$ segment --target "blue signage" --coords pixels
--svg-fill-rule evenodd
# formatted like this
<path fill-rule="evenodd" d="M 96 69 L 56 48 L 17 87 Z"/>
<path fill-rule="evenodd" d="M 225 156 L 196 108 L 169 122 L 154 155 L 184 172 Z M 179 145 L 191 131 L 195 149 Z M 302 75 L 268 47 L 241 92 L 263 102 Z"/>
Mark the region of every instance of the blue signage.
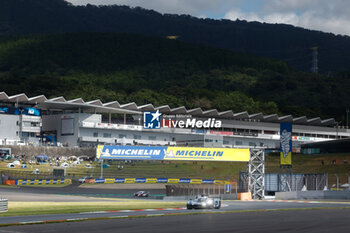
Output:
<path fill-rule="evenodd" d="M 281 123 L 280 126 L 280 164 L 283 165 L 291 165 L 292 163 L 292 123 Z"/>
<path fill-rule="evenodd" d="M 231 184 L 226 184 L 225 186 L 225 190 L 226 192 L 230 192 L 231 190 Z"/>
<path fill-rule="evenodd" d="M 163 160 L 166 153 L 167 147 L 161 147 L 139 146 L 111 146 L 105 145 L 103 146 L 99 146 L 98 149 L 98 158 L 117 159 L 124 159 L 145 160 Z"/>

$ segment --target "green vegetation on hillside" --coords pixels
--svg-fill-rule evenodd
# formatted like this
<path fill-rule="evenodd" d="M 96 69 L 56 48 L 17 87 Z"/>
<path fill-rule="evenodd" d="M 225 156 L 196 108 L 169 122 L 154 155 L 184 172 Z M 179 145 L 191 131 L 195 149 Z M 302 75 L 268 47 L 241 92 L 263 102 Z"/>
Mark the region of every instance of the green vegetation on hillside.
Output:
<path fill-rule="evenodd" d="M 188 108 L 202 107 L 204 109 L 217 108 L 222 111 L 231 109 L 235 112 L 247 111 L 251 113 L 260 112 L 267 114 L 273 113 L 313 116 L 342 118 L 350 100 L 348 93 L 350 86 L 350 73 L 344 72 L 333 77 L 293 71 L 285 63 L 230 51 L 165 39 L 145 36 L 109 33 L 74 33 L 70 34 L 19 36 L 0 36 L 0 90 L 10 94 L 25 93 L 29 96 L 44 94 L 49 97 L 63 96 L 67 99 L 81 97 L 86 100 L 99 99 L 106 102 L 116 100 L 122 103 L 134 101 L 138 104 L 153 103 L 156 107 L 167 103 L 172 107 L 184 105 Z"/>
<path fill-rule="evenodd" d="M 75 6 L 65 0 L 0 0 L 0 34 L 47 34 L 69 32 L 109 32 L 128 33 L 157 36 L 161 37 L 176 36 L 182 41 L 208 45 L 218 48 L 223 48 L 233 51 L 239 51 L 286 61 L 292 67 L 298 70 L 309 71 L 311 67 L 312 52 L 311 47 L 319 46 L 319 72 L 326 74 L 336 72 L 350 68 L 350 37 L 305 29 L 283 24 L 271 24 L 255 22 L 207 19 L 193 17 L 188 15 L 162 14 L 152 10 L 147 10 L 139 7 L 117 6 L 119 5 L 96 6 L 89 4 L 85 6 Z"/>

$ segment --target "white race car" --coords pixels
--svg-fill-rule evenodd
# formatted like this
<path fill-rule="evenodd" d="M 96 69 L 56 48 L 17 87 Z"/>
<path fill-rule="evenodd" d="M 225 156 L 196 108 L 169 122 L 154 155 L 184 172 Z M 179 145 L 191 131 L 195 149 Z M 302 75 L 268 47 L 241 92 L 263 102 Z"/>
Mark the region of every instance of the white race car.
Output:
<path fill-rule="evenodd" d="M 143 191 L 139 191 L 133 194 L 135 195 L 133 196 L 138 197 L 148 197 L 150 193 L 151 192 Z"/>
<path fill-rule="evenodd" d="M 201 197 L 197 197 L 196 199 L 192 200 L 193 199 L 188 200 L 187 205 L 187 209 L 212 209 L 212 208 L 216 209 L 220 209 L 221 205 L 221 199 L 219 198 L 211 198 L 207 196 L 202 195 Z"/>

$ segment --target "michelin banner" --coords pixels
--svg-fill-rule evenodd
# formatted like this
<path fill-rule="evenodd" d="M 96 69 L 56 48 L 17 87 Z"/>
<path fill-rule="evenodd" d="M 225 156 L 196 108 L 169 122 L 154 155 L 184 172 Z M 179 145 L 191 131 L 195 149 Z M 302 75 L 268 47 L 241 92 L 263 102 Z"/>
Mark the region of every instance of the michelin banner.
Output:
<path fill-rule="evenodd" d="M 283 165 L 291 165 L 292 163 L 292 124 L 290 123 L 281 123 L 280 128 L 280 164 Z"/>
<path fill-rule="evenodd" d="M 160 147 L 138 146 L 113 146 L 99 145 L 97 149 L 97 158 L 104 159 L 123 159 L 130 160 L 128 159 L 139 160 L 170 160 L 193 161 L 235 161 L 248 162 L 250 157 L 249 149 L 218 148 L 210 148 L 188 147 Z"/>

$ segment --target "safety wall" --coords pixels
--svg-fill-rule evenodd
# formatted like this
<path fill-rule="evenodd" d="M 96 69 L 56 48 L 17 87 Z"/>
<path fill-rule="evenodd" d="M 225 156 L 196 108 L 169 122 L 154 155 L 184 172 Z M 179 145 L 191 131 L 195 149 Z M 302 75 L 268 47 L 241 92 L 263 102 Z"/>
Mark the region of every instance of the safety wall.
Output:
<path fill-rule="evenodd" d="M 151 184 L 155 183 L 174 184 L 213 184 L 222 185 L 232 183 L 229 181 L 220 180 L 212 179 L 204 179 L 174 178 L 106 178 L 104 179 L 87 179 L 86 178 L 85 183 L 98 184 L 107 184 L 122 183 L 127 184 L 142 183 Z"/>

